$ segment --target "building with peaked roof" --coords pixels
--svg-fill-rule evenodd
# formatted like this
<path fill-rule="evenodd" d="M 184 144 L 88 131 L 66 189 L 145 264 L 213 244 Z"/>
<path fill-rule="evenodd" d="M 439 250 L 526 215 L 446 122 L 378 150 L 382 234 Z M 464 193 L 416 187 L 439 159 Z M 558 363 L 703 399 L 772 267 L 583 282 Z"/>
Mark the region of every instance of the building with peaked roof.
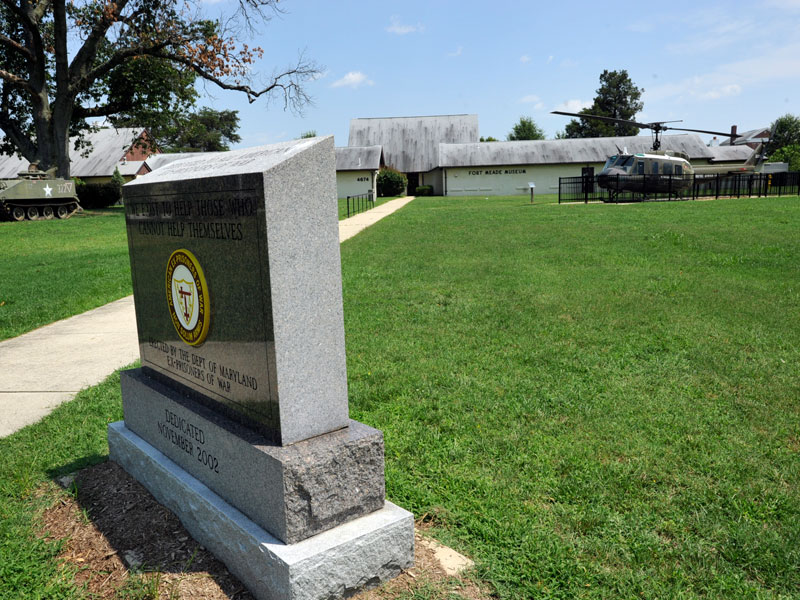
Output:
<path fill-rule="evenodd" d="M 337 187 L 337 194 L 339 198 L 364 194 L 372 193 L 374 199 L 377 195 L 376 184 L 378 171 L 385 163 L 382 146 L 376 145 L 375 146 L 353 147 L 335 147 L 335 152 Z"/>
<path fill-rule="evenodd" d="M 443 189 L 441 174 L 439 167 L 439 148 L 442 143 L 458 143 L 479 142 L 478 115 L 460 114 L 453 115 L 377 118 L 357 118 L 351 120 L 348 146 L 353 147 L 382 145 L 386 165 L 406 174 L 408 178 L 408 190 L 412 194 L 418 185 L 432 185 L 435 193 L 441 194 Z"/>
<path fill-rule="evenodd" d="M 149 171 L 149 167 L 144 162 L 146 158 L 154 153 L 153 146 L 149 132 L 143 128 L 121 128 L 104 127 L 86 134 L 81 149 L 74 150 L 75 138 L 70 139 L 71 155 L 70 176 L 79 178 L 87 183 L 101 183 L 110 181 L 116 168 L 128 180 Z M 29 165 L 28 161 L 17 156 L 5 156 L 0 156 L 0 178 L 15 178 L 20 171 L 27 171 Z"/>
<path fill-rule="evenodd" d="M 590 167 L 599 173 L 608 157 L 623 151 L 641 153 L 649 151 L 653 140 L 648 136 L 594 138 L 501 142 L 482 142 L 466 144 L 440 144 L 439 159 L 442 174 L 444 195 L 513 195 L 526 194 L 532 181 L 537 193 L 558 193 L 559 177 L 580 176 L 584 167 Z M 695 133 L 662 136 L 662 149 L 686 153 L 693 164 L 708 164 L 716 156 Z"/>

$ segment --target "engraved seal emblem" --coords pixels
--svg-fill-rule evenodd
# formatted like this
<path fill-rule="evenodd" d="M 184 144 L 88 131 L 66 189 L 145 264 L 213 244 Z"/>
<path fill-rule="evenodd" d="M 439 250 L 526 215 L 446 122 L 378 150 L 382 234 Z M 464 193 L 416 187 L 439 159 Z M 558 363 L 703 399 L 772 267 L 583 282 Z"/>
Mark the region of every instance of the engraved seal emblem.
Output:
<path fill-rule="evenodd" d="M 211 311 L 210 300 L 207 283 L 202 269 L 196 257 L 188 249 L 178 249 L 171 254 L 167 263 L 166 276 L 166 298 L 172 322 L 180 338 L 189 345 L 198 346 L 203 343 L 209 331 Z"/>

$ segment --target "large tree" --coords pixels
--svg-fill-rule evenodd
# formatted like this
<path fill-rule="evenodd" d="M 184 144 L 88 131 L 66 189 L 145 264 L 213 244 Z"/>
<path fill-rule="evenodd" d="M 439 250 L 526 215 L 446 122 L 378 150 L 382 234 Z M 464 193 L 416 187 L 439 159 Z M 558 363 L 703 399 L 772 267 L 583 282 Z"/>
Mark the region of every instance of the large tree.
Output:
<path fill-rule="evenodd" d="M 769 143 L 769 152 L 773 153 L 785 147 L 792 146 L 800 146 L 800 117 L 791 114 L 787 114 L 774 121 L 771 125 L 771 139 Z"/>
<path fill-rule="evenodd" d="M 642 110 L 643 106 L 641 99 L 644 89 L 636 87 L 625 69 L 618 71 L 612 71 L 604 70 L 600 77 L 600 87 L 596 90 L 596 94 L 593 104 L 589 107 L 580 111 L 580 114 L 591 114 L 625 120 L 633 120 L 636 114 Z M 638 134 L 639 129 L 632 125 L 612 123 L 594 119 L 575 119 L 566 125 L 564 137 L 569 138 L 579 138 L 625 136 L 633 136 Z"/>
<path fill-rule="evenodd" d="M 531 117 L 522 116 L 517 123 L 513 126 L 511 131 L 507 136 L 507 141 L 538 140 L 545 140 L 545 135 L 542 129 L 535 123 Z"/>
<path fill-rule="evenodd" d="M 194 100 L 191 83 L 196 76 L 223 89 L 244 92 L 251 103 L 260 97 L 282 99 L 285 108 L 299 109 L 310 100 L 302 85 L 320 72 L 317 66 L 301 57 L 288 67 L 261 79 L 254 75 L 254 63 L 263 56 L 263 51 L 239 42 L 245 32 L 259 20 L 269 20 L 279 0 L 239 0 L 239 11 L 224 21 L 212 21 L 201 17 L 201 0 L 0 0 L 0 128 L 5 134 L 0 151 L 16 152 L 45 171 L 65 177 L 69 175 L 69 137 L 91 128 L 91 118 L 150 114 L 154 116 L 179 107 L 185 108 Z"/>
<path fill-rule="evenodd" d="M 203 107 L 195 111 L 171 111 L 164 115 L 153 115 L 151 120 L 142 120 L 139 116 L 115 118 L 115 125 L 140 128 L 149 124 L 148 128 L 155 146 L 160 150 L 167 153 L 182 152 L 200 152 L 225 151 L 230 149 L 230 144 L 239 142 L 242 138 L 238 135 L 239 123 L 238 110 L 217 110 L 207 107 Z"/>

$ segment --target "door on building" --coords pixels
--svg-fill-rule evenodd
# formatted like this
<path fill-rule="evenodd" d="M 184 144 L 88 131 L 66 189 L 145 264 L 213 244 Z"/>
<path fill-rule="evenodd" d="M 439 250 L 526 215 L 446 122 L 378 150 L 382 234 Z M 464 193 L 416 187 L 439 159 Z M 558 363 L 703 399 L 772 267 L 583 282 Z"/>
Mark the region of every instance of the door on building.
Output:
<path fill-rule="evenodd" d="M 416 191 L 416 189 L 419 185 L 419 173 L 408 173 L 406 174 L 408 181 L 407 190 L 407 194 L 414 195 Z"/>

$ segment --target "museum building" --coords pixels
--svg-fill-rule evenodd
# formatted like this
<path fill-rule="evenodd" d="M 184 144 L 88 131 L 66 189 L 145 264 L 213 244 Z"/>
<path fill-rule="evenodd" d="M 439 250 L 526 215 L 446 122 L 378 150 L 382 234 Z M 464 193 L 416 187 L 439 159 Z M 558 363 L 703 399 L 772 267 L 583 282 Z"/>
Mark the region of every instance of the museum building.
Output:
<path fill-rule="evenodd" d="M 384 164 L 404 173 L 408 178 L 408 193 L 413 194 L 418 185 L 432 185 L 434 195 L 484 195 L 489 196 L 527 194 L 532 181 L 537 193 L 558 193 L 559 178 L 580 176 L 584 167 L 592 167 L 598 174 L 608 157 L 623 151 L 637 153 L 649 151 L 652 145 L 651 136 L 639 136 L 500 142 L 479 142 L 478 115 L 451 115 L 414 117 L 362 118 L 350 120 L 349 146 L 337 148 L 337 184 L 339 198 L 374 191 L 374 178 L 363 175 L 353 178 L 353 161 L 345 156 L 358 156 L 360 148 L 370 147 L 374 157 L 380 147 Z M 693 164 L 743 164 L 753 151 L 746 146 L 724 146 L 708 147 L 697 134 L 662 135 L 662 149 L 685 153 Z M 379 167 L 373 158 L 371 164 L 375 174 Z"/>

